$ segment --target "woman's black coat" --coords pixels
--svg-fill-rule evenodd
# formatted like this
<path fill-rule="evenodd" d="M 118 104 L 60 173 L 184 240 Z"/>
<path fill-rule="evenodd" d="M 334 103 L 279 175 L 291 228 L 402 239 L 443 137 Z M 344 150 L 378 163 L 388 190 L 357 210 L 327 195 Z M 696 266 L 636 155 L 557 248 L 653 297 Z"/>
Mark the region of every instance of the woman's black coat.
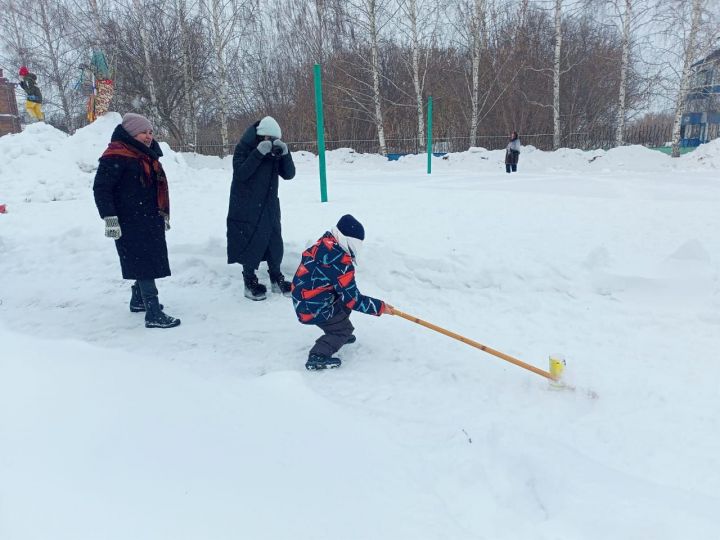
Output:
<path fill-rule="evenodd" d="M 115 243 L 120 260 L 123 279 L 152 279 L 170 276 L 170 272 L 165 234 L 165 218 L 159 214 L 157 196 L 157 185 L 154 171 L 152 181 L 147 187 L 142 184 L 143 166 L 139 159 L 112 156 L 100 158 L 93 189 L 96 205 L 101 217 L 118 216 L 122 235 Z M 132 137 L 121 125 L 117 125 L 110 141 L 121 141 L 157 160 L 163 153 L 155 139 L 149 148 Z"/>
<path fill-rule="evenodd" d="M 281 221 L 280 202 L 278 196 L 279 176 L 289 180 L 295 176 L 295 167 L 290 153 L 283 156 L 276 156 L 269 153 L 263 156 L 257 149 L 258 141 L 256 130 L 259 121 L 247 128 L 236 147 L 233 158 L 233 178 L 230 193 L 229 208 L 227 220 L 227 245 L 228 263 L 239 263 L 256 268 L 262 260 L 272 261 L 279 266 L 283 255 L 283 243 L 281 235 Z"/>
<path fill-rule="evenodd" d="M 516 150 L 512 150 L 508 149 L 506 150 L 505 163 L 506 164 L 513 165 L 517 165 L 519 160 L 519 156 L 520 152 Z"/>
<path fill-rule="evenodd" d="M 508 165 L 517 165 L 519 160 L 520 150 L 520 143 L 518 138 L 519 137 L 515 136 L 510 139 L 506 149 L 505 164 Z"/>

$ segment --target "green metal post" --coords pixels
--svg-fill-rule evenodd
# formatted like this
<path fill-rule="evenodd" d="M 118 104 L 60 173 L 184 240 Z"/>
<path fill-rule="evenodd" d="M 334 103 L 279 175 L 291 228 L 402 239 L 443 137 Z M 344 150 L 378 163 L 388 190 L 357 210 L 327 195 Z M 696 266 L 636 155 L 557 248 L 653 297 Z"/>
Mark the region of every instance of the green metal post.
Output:
<path fill-rule="evenodd" d="M 316 110 L 318 151 L 320 180 L 321 202 L 328 202 L 325 153 L 324 124 L 322 98 L 321 75 L 321 66 L 315 63 L 314 68 L 315 102 Z"/>
<path fill-rule="evenodd" d="M 433 105 L 432 98 L 431 96 L 428 97 L 427 114 L 427 174 L 431 174 L 432 147 L 432 115 Z"/>

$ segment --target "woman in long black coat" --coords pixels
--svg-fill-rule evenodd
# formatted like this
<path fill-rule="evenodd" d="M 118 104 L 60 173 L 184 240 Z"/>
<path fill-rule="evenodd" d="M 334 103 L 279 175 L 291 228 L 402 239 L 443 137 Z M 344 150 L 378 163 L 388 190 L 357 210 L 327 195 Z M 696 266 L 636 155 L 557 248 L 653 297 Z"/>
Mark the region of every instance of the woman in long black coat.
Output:
<path fill-rule="evenodd" d="M 280 202 L 278 196 L 279 178 L 292 179 L 295 175 L 295 166 L 287 146 L 281 139 L 281 128 L 272 117 L 268 116 L 248 127 L 235 149 L 233 160 L 233 178 L 231 187 L 227 223 L 227 245 L 228 263 L 239 263 L 243 265 L 243 276 L 245 287 L 245 296 L 253 300 L 265 300 L 267 288 L 259 282 L 256 273 L 261 261 L 267 261 L 269 274 L 273 292 L 281 292 L 286 296 L 290 294 L 290 283 L 285 281 L 281 268 L 284 249 L 282 240 Z"/>
<path fill-rule="evenodd" d="M 105 236 L 114 239 L 120 261 L 123 278 L 135 280 L 131 288 L 130 312 L 145 312 L 145 326 L 149 328 L 167 328 L 179 325 L 181 321 L 165 314 L 159 301 L 155 280 L 170 275 L 165 233 L 169 226 L 169 196 L 167 179 L 159 160 L 163 153 L 153 137 L 152 125 L 148 119 L 138 114 L 128 113 L 123 118 L 123 122 L 115 128 L 110 143 L 100 159 L 93 188 L 96 205 L 100 215 L 105 221 Z"/>

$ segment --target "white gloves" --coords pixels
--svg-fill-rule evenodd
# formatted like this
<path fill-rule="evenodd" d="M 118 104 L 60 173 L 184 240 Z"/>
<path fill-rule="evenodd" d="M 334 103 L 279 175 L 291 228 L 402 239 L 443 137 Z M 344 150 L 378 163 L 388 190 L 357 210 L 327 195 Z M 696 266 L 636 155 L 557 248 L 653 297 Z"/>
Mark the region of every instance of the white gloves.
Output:
<path fill-rule="evenodd" d="M 165 227 L 165 231 L 169 231 L 171 228 L 170 223 L 170 219 L 168 215 L 165 215 L 164 218 Z"/>
<path fill-rule="evenodd" d="M 105 224 L 105 236 L 111 238 L 115 240 L 119 239 L 122 235 L 122 233 L 117 216 L 108 216 L 104 218 Z"/>
<path fill-rule="evenodd" d="M 264 140 L 259 143 L 257 147 L 257 150 L 264 156 L 269 153 L 272 149 L 272 142 L 268 140 Z"/>

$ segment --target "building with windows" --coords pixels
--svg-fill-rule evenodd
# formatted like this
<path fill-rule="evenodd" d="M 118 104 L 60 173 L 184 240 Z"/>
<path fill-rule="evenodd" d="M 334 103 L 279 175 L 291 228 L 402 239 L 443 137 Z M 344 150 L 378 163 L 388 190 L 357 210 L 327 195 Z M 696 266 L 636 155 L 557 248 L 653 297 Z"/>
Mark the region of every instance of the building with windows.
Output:
<path fill-rule="evenodd" d="M 15 85 L 11 82 L 4 78 L 2 69 L 0 69 L 0 136 L 10 133 L 18 133 L 21 131 L 20 116 L 18 112 L 16 98 Z"/>
<path fill-rule="evenodd" d="M 692 67 L 691 83 L 686 102 L 686 108 L 681 121 L 681 146 L 696 146 L 716 138 L 720 137 L 720 48 L 705 58 L 695 63 Z"/>

